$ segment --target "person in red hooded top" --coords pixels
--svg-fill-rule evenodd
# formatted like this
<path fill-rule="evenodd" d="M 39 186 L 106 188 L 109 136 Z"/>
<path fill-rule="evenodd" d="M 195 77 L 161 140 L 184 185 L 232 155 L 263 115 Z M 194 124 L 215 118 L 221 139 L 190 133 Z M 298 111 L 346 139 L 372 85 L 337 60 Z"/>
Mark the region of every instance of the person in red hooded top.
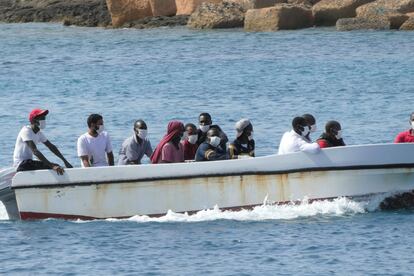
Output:
<path fill-rule="evenodd" d="M 414 143 L 414 112 L 410 115 L 410 119 L 409 122 L 411 126 L 411 127 L 409 130 L 399 133 L 396 137 L 394 141 L 394 143 Z"/>
<path fill-rule="evenodd" d="M 153 164 L 162 163 L 173 163 L 184 162 L 184 153 L 182 145 L 180 142 L 184 132 L 184 125 L 179 121 L 170 121 L 167 128 L 167 133 L 160 142 L 155 149 L 150 159 Z"/>

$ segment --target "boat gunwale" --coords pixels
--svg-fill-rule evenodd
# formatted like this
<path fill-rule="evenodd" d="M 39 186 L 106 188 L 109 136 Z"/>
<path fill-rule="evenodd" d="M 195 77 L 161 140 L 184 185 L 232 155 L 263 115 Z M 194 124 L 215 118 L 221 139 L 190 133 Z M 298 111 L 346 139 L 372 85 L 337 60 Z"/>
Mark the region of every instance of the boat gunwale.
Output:
<path fill-rule="evenodd" d="M 365 165 L 338 166 L 328 167 L 312 167 L 286 170 L 264 171 L 250 171 L 230 173 L 204 174 L 175 176 L 167 177 L 169 176 L 141 178 L 131 179 L 116 180 L 77 182 L 68 182 L 48 184 L 48 183 L 37 185 L 10 186 L 11 190 L 35 188 L 57 188 L 79 186 L 86 186 L 110 184 L 148 182 L 170 180 L 202 178 L 206 178 L 240 176 L 263 175 L 274 175 L 289 174 L 307 172 L 332 171 L 368 170 L 383 169 L 395 169 L 414 168 L 414 163 L 397 163 L 395 164 L 387 164 Z"/>

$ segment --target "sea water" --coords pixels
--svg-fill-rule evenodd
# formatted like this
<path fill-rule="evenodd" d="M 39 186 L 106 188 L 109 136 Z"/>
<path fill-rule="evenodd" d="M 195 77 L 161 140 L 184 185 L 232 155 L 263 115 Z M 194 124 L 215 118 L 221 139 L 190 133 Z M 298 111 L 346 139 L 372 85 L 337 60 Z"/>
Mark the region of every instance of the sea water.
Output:
<path fill-rule="evenodd" d="M 289 129 L 293 117 L 307 112 L 316 116 L 318 129 L 312 138 L 318 138 L 327 120 L 337 119 L 342 125 L 346 144 L 391 143 L 398 132 L 408 129 L 414 91 L 414 32 L 337 32 L 332 28 L 311 29 L 270 33 L 246 33 L 241 30 L 193 31 L 182 28 L 163 28 L 150 30 L 81 28 L 47 24 L 0 24 L 0 167 L 11 166 L 15 139 L 21 127 L 26 124 L 29 111 L 37 107 L 50 109 L 45 133 L 75 167 L 80 165 L 76 152 L 76 138 L 87 130 L 86 119 L 90 113 L 103 114 L 106 128 L 112 139 L 115 157 L 123 140 L 132 134 L 132 123 L 140 117 L 148 123 L 150 141 L 155 146 L 164 134 L 169 120 L 176 119 L 197 124 L 198 113 L 209 112 L 232 140 L 235 136 L 234 123 L 241 118 L 248 117 L 253 123 L 258 156 L 276 153 L 281 136 Z M 47 220 L 32 222 L 14 222 L 8 220 L 4 207 L 0 206 L 0 272 L 27 274 L 112 274 L 185 275 L 208 274 L 226 275 L 355 274 L 410 274 L 414 241 L 411 234 L 414 225 L 412 211 L 383 212 L 377 209 L 381 198 L 373 197 L 360 202 L 342 198 L 330 202 L 326 201 L 283 206 L 260 206 L 250 211 L 222 212 L 218 207 L 191 215 L 170 212 L 159 219 L 137 216 L 122 220 L 75 221 Z M 41 145 L 40 150 L 51 160 L 59 162 Z"/>

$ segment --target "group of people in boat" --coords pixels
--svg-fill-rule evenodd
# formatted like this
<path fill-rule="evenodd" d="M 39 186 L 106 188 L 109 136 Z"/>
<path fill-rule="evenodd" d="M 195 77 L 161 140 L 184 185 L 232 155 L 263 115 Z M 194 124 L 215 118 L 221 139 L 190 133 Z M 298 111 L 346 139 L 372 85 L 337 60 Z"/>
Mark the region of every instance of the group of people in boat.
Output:
<path fill-rule="evenodd" d="M 249 158 L 255 157 L 255 142 L 253 136 L 253 125 L 249 119 L 241 119 L 235 124 L 236 138 L 227 146 L 229 140 L 225 132 L 217 125 L 213 123 L 211 116 L 207 113 L 200 113 L 199 118 L 199 128 L 191 123 L 185 125 L 179 121 L 172 121 L 168 123 L 167 132 L 153 151 L 148 135 L 148 127 L 144 120 L 136 120 L 133 126 L 134 133 L 123 142 L 120 150 L 118 165 L 139 165 L 144 155 L 148 156 L 153 164 L 162 163 L 175 163 L 189 161 L 211 161 L 232 159 Z M 30 125 L 24 126 L 20 131 L 16 140 L 14 152 L 14 166 L 17 171 L 52 169 L 59 174 L 63 174 L 64 170 L 60 165 L 51 162 L 37 149 L 37 144 L 42 143 L 63 161 L 66 168 L 73 167 L 65 158 L 54 144 L 47 139 L 42 130 L 46 127 L 46 117 L 50 111 L 41 109 L 33 109 L 29 115 Z M 312 153 L 318 153 L 321 148 L 345 146 L 342 136 L 342 129 L 340 123 L 336 121 L 328 121 L 325 126 L 325 131 L 314 143 L 309 135 L 316 132 L 316 120 L 310 113 L 292 119 L 292 129 L 284 134 L 279 145 L 279 154 L 285 154 L 302 151 Z M 87 119 L 88 131 L 79 137 L 77 143 L 77 154 L 81 161 L 82 167 L 114 166 L 114 156 L 110 138 L 104 127 L 104 121 L 102 116 L 98 114 L 91 114 Z M 410 117 L 411 128 L 407 131 L 400 133 L 395 140 L 396 143 L 407 142 L 414 142 L 414 112 Z M 38 159 L 33 161 L 33 155 Z"/>

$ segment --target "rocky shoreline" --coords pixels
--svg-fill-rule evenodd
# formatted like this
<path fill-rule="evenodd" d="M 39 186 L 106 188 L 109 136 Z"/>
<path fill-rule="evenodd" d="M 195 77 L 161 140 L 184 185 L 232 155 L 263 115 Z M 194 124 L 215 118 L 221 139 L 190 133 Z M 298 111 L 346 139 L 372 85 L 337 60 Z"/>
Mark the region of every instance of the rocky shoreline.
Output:
<path fill-rule="evenodd" d="M 61 22 L 65 25 L 71 25 L 92 27 L 123 28 L 148 28 L 182 26 L 197 29 L 234 28 L 243 28 L 247 31 L 271 31 L 306 28 L 316 26 L 336 26 L 337 30 L 344 31 L 365 29 L 382 30 L 414 30 L 414 0 L 0 0 L 0 22 L 14 23 L 27 22 Z"/>

